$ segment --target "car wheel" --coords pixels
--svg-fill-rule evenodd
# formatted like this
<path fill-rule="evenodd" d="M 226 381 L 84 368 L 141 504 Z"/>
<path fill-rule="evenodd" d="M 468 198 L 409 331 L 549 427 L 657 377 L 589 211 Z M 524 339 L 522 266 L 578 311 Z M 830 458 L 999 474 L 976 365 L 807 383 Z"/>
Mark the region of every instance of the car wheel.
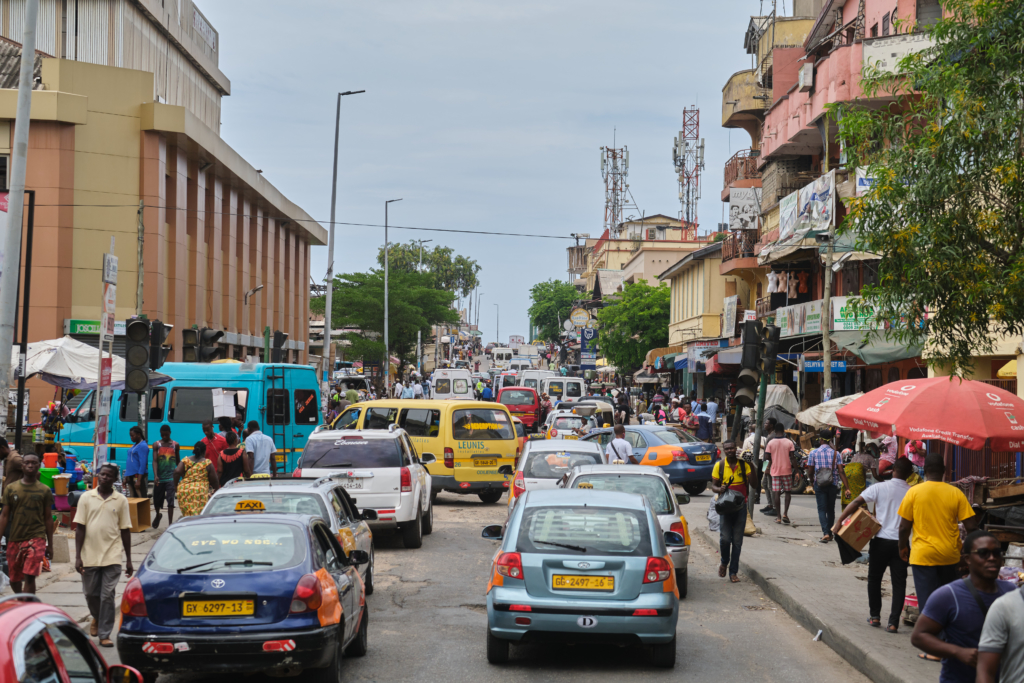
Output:
<path fill-rule="evenodd" d="M 428 508 L 423 518 L 422 535 L 431 535 L 433 528 L 433 506 L 431 503 Z"/>
<path fill-rule="evenodd" d="M 503 493 L 502 489 L 488 489 L 478 494 L 478 496 L 484 504 L 493 504 L 500 500 Z"/>
<path fill-rule="evenodd" d="M 374 565 L 374 551 L 371 544 L 370 557 L 370 562 L 369 562 L 364 580 L 364 587 L 365 595 L 372 595 L 374 591 L 373 575 Z"/>
<path fill-rule="evenodd" d="M 494 664 L 503 664 L 508 662 L 509 656 L 509 648 L 510 644 L 508 640 L 501 639 L 496 637 L 488 630 L 487 635 L 487 658 L 489 663 Z"/>
<path fill-rule="evenodd" d="M 432 490 L 430 496 L 430 500 L 432 506 L 436 500 L 438 495 L 438 491 L 436 490 Z"/>
<path fill-rule="evenodd" d="M 700 481 L 698 482 L 687 482 L 682 484 L 683 490 L 692 495 L 699 495 L 705 491 L 707 487 L 707 481 Z"/>
<path fill-rule="evenodd" d="M 676 659 L 676 639 L 674 636 L 670 642 L 663 644 L 652 645 L 651 662 L 654 666 L 662 668 L 674 668 Z"/>
<path fill-rule="evenodd" d="M 344 622 L 338 625 L 338 640 L 336 651 L 329 664 L 326 668 L 318 669 L 311 669 L 306 671 L 307 675 L 303 678 L 314 683 L 344 683 L 343 668 L 343 660 L 344 654 L 342 645 L 344 630 Z"/>
<path fill-rule="evenodd" d="M 368 645 L 368 607 L 364 606 L 362 616 L 358 627 L 358 631 L 355 637 L 346 650 L 345 655 L 351 657 L 362 657 L 367 653 Z"/>
<path fill-rule="evenodd" d="M 678 589 L 680 599 L 686 598 L 687 592 L 687 585 L 688 573 L 687 569 L 675 569 L 676 582 Z"/>
<path fill-rule="evenodd" d="M 423 533 L 421 513 L 418 509 L 414 520 L 402 524 L 401 527 L 404 547 L 410 549 L 414 549 L 422 547 L 422 539 Z"/>

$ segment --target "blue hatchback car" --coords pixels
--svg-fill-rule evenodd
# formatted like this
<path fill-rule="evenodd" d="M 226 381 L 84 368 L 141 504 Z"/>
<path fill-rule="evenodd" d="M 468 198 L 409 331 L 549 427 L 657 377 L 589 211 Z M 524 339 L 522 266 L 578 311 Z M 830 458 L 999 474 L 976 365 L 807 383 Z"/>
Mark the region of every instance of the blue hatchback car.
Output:
<path fill-rule="evenodd" d="M 527 491 L 514 508 L 506 526 L 495 525 L 484 528 L 483 538 L 502 541 L 495 556 L 487 589 L 487 656 L 492 665 L 507 662 L 511 642 L 634 643 L 652 647 L 652 664 L 672 668 L 676 657 L 676 632 L 679 596 L 666 543 L 676 546 L 685 542 L 681 534 L 662 531 L 646 497 L 636 494 L 584 489 Z"/>
<path fill-rule="evenodd" d="M 122 624 L 116 640 L 120 661 L 141 671 L 147 683 L 156 679 L 157 674 L 194 671 L 235 673 L 262 672 L 288 676 L 307 669 L 304 680 L 320 683 L 342 683 L 342 656 L 360 656 L 366 653 L 368 619 L 363 584 L 356 567 L 368 560 L 366 551 L 354 550 L 347 557 L 326 522 L 318 516 L 260 513 L 261 501 L 242 501 L 255 513 L 184 518 L 171 526 L 159 539 L 124 590 L 121 607 Z"/>

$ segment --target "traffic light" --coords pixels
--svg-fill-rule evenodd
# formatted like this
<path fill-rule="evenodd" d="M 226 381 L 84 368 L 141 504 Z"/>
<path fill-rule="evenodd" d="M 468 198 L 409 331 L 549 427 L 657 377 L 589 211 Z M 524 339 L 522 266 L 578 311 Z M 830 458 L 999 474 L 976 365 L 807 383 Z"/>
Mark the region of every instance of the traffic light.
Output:
<path fill-rule="evenodd" d="M 762 324 L 758 321 L 745 321 L 743 331 L 743 343 L 741 361 L 741 370 L 737 378 L 738 387 L 735 398 L 736 403 L 743 407 L 753 406 L 756 400 L 761 378 L 760 347 Z"/>
<path fill-rule="evenodd" d="M 271 363 L 283 363 L 283 347 L 289 335 L 278 330 L 276 330 L 273 335 L 273 343 L 271 353 Z"/>
<path fill-rule="evenodd" d="M 173 325 L 165 325 L 159 320 L 155 320 L 151 322 L 150 333 L 149 369 L 155 371 L 161 368 L 172 348 L 163 344 L 169 339 L 173 329 Z"/>
<path fill-rule="evenodd" d="M 126 344 L 125 357 L 126 361 L 125 374 L 125 390 L 135 392 L 145 392 L 149 384 L 149 377 L 148 372 L 150 361 L 150 321 L 136 318 L 128 321 L 126 328 Z"/>
<path fill-rule="evenodd" d="M 768 325 L 763 328 L 760 333 L 760 371 L 768 376 L 769 382 L 773 381 L 780 336 L 781 330 L 778 326 L 772 325 Z"/>
<path fill-rule="evenodd" d="M 199 362 L 200 353 L 199 352 L 199 330 L 195 328 L 182 329 L 182 358 L 183 362 L 190 362 L 192 363 Z"/>
<path fill-rule="evenodd" d="M 203 327 L 199 331 L 199 346 L 198 350 L 199 362 L 206 363 L 219 359 L 224 350 L 213 345 L 225 335 L 223 331 Z"/>

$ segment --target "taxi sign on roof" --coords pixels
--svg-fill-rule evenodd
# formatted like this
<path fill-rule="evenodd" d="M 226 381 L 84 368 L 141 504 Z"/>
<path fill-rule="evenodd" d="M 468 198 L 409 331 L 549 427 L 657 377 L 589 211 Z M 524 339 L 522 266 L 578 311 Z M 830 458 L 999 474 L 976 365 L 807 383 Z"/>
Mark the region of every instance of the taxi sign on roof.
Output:
<path fill-rule="evenodd" d="M 258 500 L 240 500 L 235 507 L 235 512 L 243 513 L 262 512 L 266 509 L 262 501 Z"/>
<path fill-rule="evenodd" d="M 588 482 L 582 482 L 578 484 L 577 488 L 582 489 L 592 489 L 594 488 L 592 483 Z"/>

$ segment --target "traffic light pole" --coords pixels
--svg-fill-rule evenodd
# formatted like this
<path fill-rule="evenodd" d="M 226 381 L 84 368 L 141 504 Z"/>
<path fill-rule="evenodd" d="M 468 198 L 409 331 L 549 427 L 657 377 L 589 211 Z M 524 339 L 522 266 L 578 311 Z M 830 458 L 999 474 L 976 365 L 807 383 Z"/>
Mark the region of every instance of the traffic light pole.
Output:
<path fill-rule="evenodd" d="M 753 463 L 755 471 L 757 472 L 758 478 L 754 485 L 760 490 L 760 484 L 763 477 L 760 465 L 761 442 L 764 419 L 764 415 L 768 378 L 768 372 L 763 372 L 761 376 L 755 416 L 756 422 L 754 435 L 753 454 Z M 754 507 L 754 496 L 748 494 L 748 508 L 751 519 L 753 519 Z M 767 495 L 771 496 L 770 490 Z"/>

